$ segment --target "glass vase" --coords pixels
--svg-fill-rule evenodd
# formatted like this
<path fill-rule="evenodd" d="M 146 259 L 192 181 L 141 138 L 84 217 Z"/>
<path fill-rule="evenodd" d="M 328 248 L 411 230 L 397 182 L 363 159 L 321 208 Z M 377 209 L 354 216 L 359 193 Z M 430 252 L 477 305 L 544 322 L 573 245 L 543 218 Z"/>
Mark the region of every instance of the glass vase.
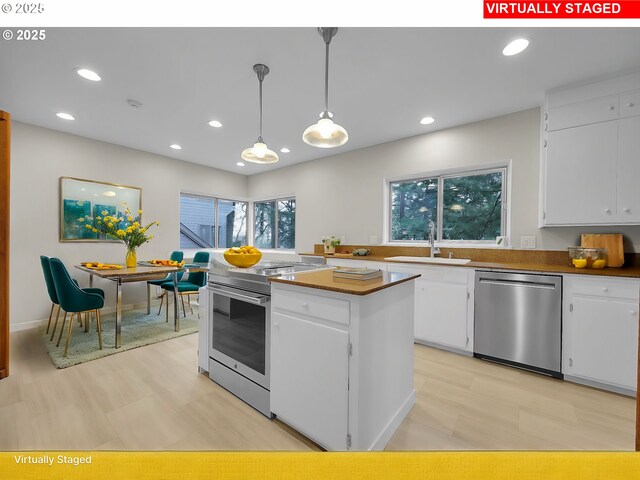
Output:
<path fill-rule="evenodd" d="M 127 250 L 126 259 L 126 267 L 129 268 L 136 267 L 137 263 L 137 259 L 136 250 L 135 248 L 131 248 Z"/>

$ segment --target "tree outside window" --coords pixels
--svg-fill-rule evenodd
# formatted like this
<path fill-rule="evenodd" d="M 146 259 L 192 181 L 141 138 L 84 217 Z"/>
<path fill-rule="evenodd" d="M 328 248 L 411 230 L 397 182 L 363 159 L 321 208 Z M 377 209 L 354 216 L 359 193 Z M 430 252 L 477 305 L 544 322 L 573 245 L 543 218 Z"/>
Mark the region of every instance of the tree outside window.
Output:
<path fill-rule="evenodd" d="M 274 249 L 295 249 L 295 219 L 296 205 L 295 198 L 286 198 L 260 202 L 255 202 L 254 207 L 254 244 L 257 248 Z"/>

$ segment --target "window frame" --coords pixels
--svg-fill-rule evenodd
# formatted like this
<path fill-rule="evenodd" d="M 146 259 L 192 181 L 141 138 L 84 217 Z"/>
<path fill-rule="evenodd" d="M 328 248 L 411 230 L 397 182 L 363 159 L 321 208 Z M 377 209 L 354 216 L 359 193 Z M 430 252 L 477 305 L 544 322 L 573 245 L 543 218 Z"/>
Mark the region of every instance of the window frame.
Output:
<path fill-rule="evenodd" d="M 383 243 L 393 245 L 417 245 L 421 246 L 428 245 L 428 240 L 392 240 L 392 207 L 393 197 L 391 193 L 391 184 L 433 179 L 437 179 L 438 184 L 436 221 L 437 225 L 434 242 L 438 246 L 471 246 L 486 247 L 496 245 L 494 240 L 442 240 L 442 232 L 444 213 L 443 199 L 444 195 L 443 186 L 445 179 L 502 172 L 502 191 L 500 215 L 501 221 L 501 236 L 510 236 L 511 159 L 507 161 L 495 162 L 421 173 L 400 177 L 396 177 L 384 180 L 384 222 Z"/>
<path fill-rule="evenodd" d="M 211 248 L 216 249 L 222 249 L 226 247 L 218 247 L 218 239 L 219 217 L 218 212 L 219 200 L 238 203 L 244 203 L 247 205 L 246 218 L 247 225 L 246 226 L 246 240 L 248 245 L 249 237 L 251 232 L 249 223 L 250 219 L 250 214 L 251 202 L 247 200 L 235 199 L 214 195 L 190 192 L 181 190 L 179 194 L 180 199 L 184 196 L 213 200 L 214 204 L 213 206 L 214 212 L 213 238 L 214 244 Z M 179 209 L 179 222 L 179 226 L 181 222 L 181 209 Z M 179 228 L 178 235 L 180 244 L 180 226 Z"/>
<path fill-rule="evenodd" d="M 295 214 L 297 226 L 297 201 L 295 195 L 288 195 L 286 196 L 282 196 L 271 198 L 258 200 L 254 200 L 251 202 L 252 206 L 251 211 L 251 245 L 255 247 L 255 228 L 256 208 L 256 204 L 263 203 L 268 203 L 275 202 L 274 215 L 274 223 L 275 227 L 274 236 L 274 248 L 264 249 L 262 250 L 273 250 L 290 252 L 295 251 L 295 228 L 294 231 L 294 248 L 282 248 L 278 247 L 278 242 L 279 238 L 278 231 L 278 213 L 277 202 L 292 200 L 296 203 Z"/>

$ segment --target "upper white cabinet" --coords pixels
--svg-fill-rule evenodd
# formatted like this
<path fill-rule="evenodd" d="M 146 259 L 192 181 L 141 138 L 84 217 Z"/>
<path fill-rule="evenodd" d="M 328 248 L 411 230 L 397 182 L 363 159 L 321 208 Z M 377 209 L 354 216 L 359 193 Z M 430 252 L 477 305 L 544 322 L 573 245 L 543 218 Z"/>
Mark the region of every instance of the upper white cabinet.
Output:
<path fill-rule="evenodd" d="M 635 180 L 640 173 L 640 114 L 640 72 L 601 82 L 548 93 L 544 118 L 544 139 L 541 168 L 542 174 L 542 196 L 540 222 L 541 226 L 640 224 L 640 194 Z"/>

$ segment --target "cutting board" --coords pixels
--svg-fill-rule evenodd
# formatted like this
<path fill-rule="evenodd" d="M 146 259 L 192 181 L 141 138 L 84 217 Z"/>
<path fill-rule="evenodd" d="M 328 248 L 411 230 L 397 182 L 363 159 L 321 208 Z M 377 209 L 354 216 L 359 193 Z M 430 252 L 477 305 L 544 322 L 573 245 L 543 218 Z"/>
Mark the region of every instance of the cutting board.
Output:
<path fill-rule="evenodd" d="M 581 234 L 581 246 L 588 248 L 607 248 L 607 267 L 621 267 L 624 263 L 624 259 L 623 238 L 622 234 Z"/>

